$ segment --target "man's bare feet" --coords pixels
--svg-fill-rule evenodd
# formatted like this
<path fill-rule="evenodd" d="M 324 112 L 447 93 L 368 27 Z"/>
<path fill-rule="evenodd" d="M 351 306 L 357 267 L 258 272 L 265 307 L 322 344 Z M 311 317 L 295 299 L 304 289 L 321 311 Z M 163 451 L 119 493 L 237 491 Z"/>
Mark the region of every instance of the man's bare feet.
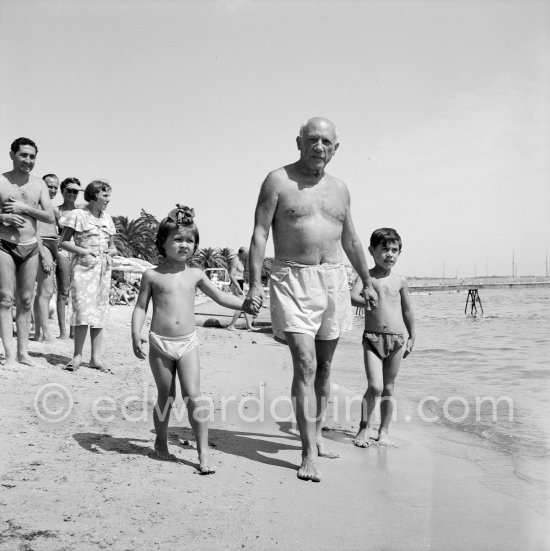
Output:
<path fill-rule="evenodd" d="M 174 455 L 169 452 L 168 444 L 166 440 L 156 438 L 154 448 L 157 457 L 162 460 L 169 461 L 173 461 L 177 459 Z"/>
<path fill-rule="evenodd" d="M 325 449 L 324 445 L 322 442 L 318 441 L 316 445 L 317 447 L 318 456 L 321 457 L 332 459 L 338 458 L 341 456 L 335 452 Z"/>
<path fill-rule="evenodd" d="M 304 457 L 300 466 L 297 473 L 297 477 L 303 480 L 317 482 L 321 482 L 321 473 L 317 469 L 315 462 L 310 457 Z"/>
<path fill-rule="evenodd" d="M 32 367 L 36 367 L 38 366 L 28 354 L 24 354 L 26 355 L 22 355 L 18 356 L 17 361 L 18 363 Z"/>
<path fill-rule="evenodd" d="M 229 325 L 225 328 L 228 330 L 231 331 L 235 331 L 238 329 L 233 325 Z"/>
<path fill-rule="evenodd" d="M 68 340 L 71 338 L 66 334 L 60 334 L 58 338 L 58 339 L 63 340 Z"/>
<path fill-rule="evenodd" d="M 395 443 L 389 439 L 389 435 L 386 431 L 383 431 L 379 432 L 378 437 L 376 440 L 376 444 L 377 446 L 386 447 L 397 447 Z"/>
<path fill-rule="evenodd" d="M 210 460 L 209 454 L 199 454 L 199 466 L 198 470 L 201 475 L 207 475 L 216 473 L 216 468 L 212 464 Z"/>
<path fill-rule="evenodd" d="M 248 331 L 254 332 L 262 330 L 261 329 L 260 327 L 250 326 L 248 327 Z"/>
<path fill-rule="evenodd" d="M 81 360 L 81 358 L 77 356 L 72 359 L 63 369 L 69 371 L 73 372 L 78 370 L 80 366 Z"/>
<path fill-rule="evenodd" d="M 5 371 L 10 371 L 17 372 L 18 370 L 17 363 L 13 360 L 6 360 L 4 364 L 0 365 L 0 368 Z"/>
<path fill-rule="evenodd" d="M 372 429 L 368 427 L 364 427 L 359 430 L 353 442 L 355 446 L 359 447 L 364 448 L 368 447 L 376 443 L 371 433 Z"/>
<path fill-rule="evenodd" d="M 101 372 L 110 374 L 114 373 L 110 369 L 106 367 L 102 364 L 94 364 L 90 363 L 89 367 L 92 369 L 95 369 Z"/>

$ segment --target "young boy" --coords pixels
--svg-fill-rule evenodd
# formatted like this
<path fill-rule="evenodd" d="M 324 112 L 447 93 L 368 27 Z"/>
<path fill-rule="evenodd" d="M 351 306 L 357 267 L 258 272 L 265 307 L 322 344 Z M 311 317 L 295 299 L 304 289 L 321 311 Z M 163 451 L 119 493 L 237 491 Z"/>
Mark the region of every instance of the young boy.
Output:
<path fill-rule="evenodd" d="M 400 367 L 401 359 L 406 357 L 412 352 L 415 340 L 414 314 L 409 300 L 408 285 L 405 277 L 397 275 L 391 271 L 401 253 L 402 241 L 397 232 L 391 228 L 381 228 L 374 231 L 370 240 L 369 251 L 373 257 L 375 265 L 370 271 L 371 280 L 378 295 L 378 307 L 371 310 L 365 309 L 365 328 L 363 339 L 364 358 L 368 387 L 362 401 L 360 427 L 353 443 L 361 448 L 374 444 L 388 446 L 395 446 L 388 438 L 388 430 L 393 411 L 393 402 L 394 382 Z M 362 283 L 358 277 L 351 292 L 352 303 L 356 306 L 365 306 L 365 301 L 361 293 Z M 377 399 L 381 396 L 381 421 L 377 436 L 372 434 L 372 418 Z M 408 334 L 407 341 L 404 335 L 405 327 Z"/>

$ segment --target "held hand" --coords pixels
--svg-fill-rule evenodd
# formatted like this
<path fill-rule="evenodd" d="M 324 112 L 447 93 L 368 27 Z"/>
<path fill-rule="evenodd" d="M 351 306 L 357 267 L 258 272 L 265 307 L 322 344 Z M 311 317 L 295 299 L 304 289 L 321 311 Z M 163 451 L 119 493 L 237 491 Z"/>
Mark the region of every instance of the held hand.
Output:
<path fill-rule="evenodd" d="M 23 202 L 15 199 L 10 196 L 5 203 L 2 210 L 6 213 L 19 214 L 24 214 L 28 206 Z"/>
<path fill-rule="evenodd" d="M 405 358 L 413 351 L 414 343 L 414 339 L 409 338 L 407 341 L 405 348 L 405 351 L 403 355 L 403 358 Z"/>
<path fill-rule="evenodd" d="M 4 216 L 4 223 L 8 225 L 17 228 L 22 228 L 25 224 L 25 218 L 17 214 L 13 213 L 3 212 Z"/>
<path fill-rule="evenodd" d="M 365 300 L 365 306 L 366 310 L 369 310 L 377 308 L 378 300 L 378 296 L 375 290 L 372 285 L 366 286 L 363 289 L 362 294 Z"/>
<path fill-rule="evenodd" d="M 139 338 L 134 338 L 133 341 L 133 350 L 136 357 L 140 359 L 145 359 L 146 355 L 144 351 L 143 350 L 143 344 L 145 344 L 147 340 L 147 339 L 141 336 L 137 337 Z"/>
<path fill-rule="evenodd" d="M 243 304 L 243 311 L 248 314 L 253 315 L 257 315 L 259 312 L 265 296 L 263 289 L 263 287 L 251 286 L 249 290 L 248 294 Z"/>

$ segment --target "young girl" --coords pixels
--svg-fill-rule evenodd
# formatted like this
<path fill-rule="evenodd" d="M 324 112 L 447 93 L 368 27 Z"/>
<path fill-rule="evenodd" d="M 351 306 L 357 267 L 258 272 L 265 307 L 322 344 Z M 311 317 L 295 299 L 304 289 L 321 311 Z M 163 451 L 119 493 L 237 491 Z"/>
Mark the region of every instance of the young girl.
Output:
<path fill-rule="evenodd" d="M 174 459 L 168 449 L 168 429 L 170 412 L 175 396 L 175 384 L 176 372 L 180 381 L 182 395 L 186 403 L 190 423 L 196 440 L 199 459 L 199 472 L 204 475 L 216 472 L 209 459 L 208 438 L 208 408 L 201 404 L 198 343 L 194 322 L 194 307 L 195 291 L 197 287 L 220 305 L 237 310 L 242 308 L 242 300 L 229 293 L 224 293 L 211 283 L 202 270 L 188 266 L 187 262 L 199 246 L 199 233 L 194 221 L 194 210 L 179 205 L 160 222 L 155 244 L 165 260 L 156 268 L 148 270 L 142 276 L 140 291 L 132 317 L 132 337 L 134 354 L 141 359 L 146 358 L 142 346 L 141 332 L 150 298 L 153 303 L 153 313 L 149 337 L 149 361 L 158 392 L 158 397 L 153 414 L 156 435 L 155 448 L 157 456 L 163 459 Z"/>

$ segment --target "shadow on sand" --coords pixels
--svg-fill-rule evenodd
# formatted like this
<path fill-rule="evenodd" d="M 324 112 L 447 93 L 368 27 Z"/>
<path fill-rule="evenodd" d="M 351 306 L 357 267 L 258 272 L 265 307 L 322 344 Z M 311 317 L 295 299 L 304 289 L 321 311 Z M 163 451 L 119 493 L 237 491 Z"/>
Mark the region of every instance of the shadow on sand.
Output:
<path fill-rule="evenodd" d="M 289 435 L 272 434 L 211 428 L 209 430 L 209 446 L 223 453 L 246 458 L 261 463 L 297 471 L 299 465 L 274 457 L 279 451 L 292 450 L 299 454 L 301 448 L 296 436 L 290 432 L 290 423 L 279 423 L 282 432 Z M 114 452 L 126 455 L 130 454 L 148 457 L 152 459 L 160 460 L 149 445 L 151 440 L 121 437 L 115 437 L 106 433 L 88 433 L 75 433 L 73 436 L 80 446 L 91 453 Z M 169 432 L 169 444 L 185 450 L 191 450 L 195 448 L 195 440 L 190 427 L 172 427 Z M 199 464 L 178 458 L 174 462 L 184 464 L 196 469 Z M 290 441 L 294 444 L 280 443 L 281 439 Z"/>

